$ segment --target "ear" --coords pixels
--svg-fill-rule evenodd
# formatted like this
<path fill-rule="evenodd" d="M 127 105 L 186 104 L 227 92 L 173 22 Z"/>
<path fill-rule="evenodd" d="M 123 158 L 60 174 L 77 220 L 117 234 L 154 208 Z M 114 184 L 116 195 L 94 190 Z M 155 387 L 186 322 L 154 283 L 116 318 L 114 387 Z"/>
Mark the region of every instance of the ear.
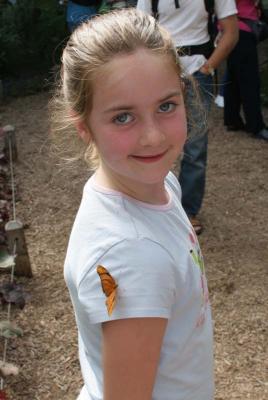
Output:
<path fill-rule="evenodd" d="M 89 128 L 86 126 L 85 122 L 81 121 L 79 121 L 75 123 L 75 126 L 77 130 L 77 132 L 80 138 L 88 145 L 91 140 L 92 139 Z"/>

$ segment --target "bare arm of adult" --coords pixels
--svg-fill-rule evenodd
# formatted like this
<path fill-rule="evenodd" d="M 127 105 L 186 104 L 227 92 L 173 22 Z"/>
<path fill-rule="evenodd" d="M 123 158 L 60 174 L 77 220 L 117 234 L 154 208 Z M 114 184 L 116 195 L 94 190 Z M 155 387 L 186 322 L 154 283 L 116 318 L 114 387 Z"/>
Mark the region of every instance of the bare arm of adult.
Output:
<path fill-rule="evenodd" d="M 167 323 L 167 319 L 161 318 L 130 318 L 103 323 L 103 362 L 104 384 L 104 400 L 151 400 L 156 375 L 159 361 L 161 346 Z"/>
<path fill-rule="evenodd" d="M 236 44 L 238 40 L 239 36 L 239 31 L 238 26 L 237 19 L 236 15 L 232 15 L 225 18 L 219 20 L 220 26 L 221 24 L 222 34 L 220 39 L 218 42 L 217 46 L 205 64 L 201 67 L 200 71 L 206 74 L 209 74 L 211 69 L 216 69 L 224 59 L 226 59 L 229 54 Z"/>

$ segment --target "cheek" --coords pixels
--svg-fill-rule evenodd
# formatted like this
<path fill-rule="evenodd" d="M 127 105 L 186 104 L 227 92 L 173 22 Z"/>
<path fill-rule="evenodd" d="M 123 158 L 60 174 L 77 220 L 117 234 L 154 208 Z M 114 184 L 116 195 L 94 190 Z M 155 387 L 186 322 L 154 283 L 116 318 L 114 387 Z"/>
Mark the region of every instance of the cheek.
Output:
<path fill-rule="evenodd" d="M 129 155 L 135 146 L 135 141 L 133 136 L 128 133 L 124 132 L 109 132 L 108 134 L 102 137 L 97 138 L 96 143 L 98 149 L 100 154 L 104 157 L 111 160 L 115 160 L 122 157 Z"/>
<path fill-rule="evenodd" d="M 179 137 L 180 135 L 181 142 L 183 142 L 183 144 L 184 144 L 187 138 L 187 121 L 185 117 L 182 122 L 181 120 L 180 126 L 179 133 L 180 131 Z"/>
<path fill-rule="evenodd" d="M 168 128 L 171 133 L 173 141 L 179 145 L 183 145 L 187 138 L 187 123 L 186 116 L 184 112 L 181 112 L 179 116 L 172 121 L 171 120 Z"/>

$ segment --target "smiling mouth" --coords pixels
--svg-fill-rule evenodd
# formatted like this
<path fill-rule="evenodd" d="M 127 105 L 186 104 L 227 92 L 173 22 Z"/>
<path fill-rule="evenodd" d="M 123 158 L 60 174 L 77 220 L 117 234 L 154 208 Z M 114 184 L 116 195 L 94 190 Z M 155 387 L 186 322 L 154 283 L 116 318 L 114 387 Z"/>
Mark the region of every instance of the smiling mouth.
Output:
<path fill-rule="evenodd" d="M 132 155 L 131 157 L 135 159 L 136 160 L 147 163 L 152 163 L 157 161 L 163 158 L 167 151 L 163 151 L 165 152 L 155 155 L 146 155 L 142 156 Z"/>

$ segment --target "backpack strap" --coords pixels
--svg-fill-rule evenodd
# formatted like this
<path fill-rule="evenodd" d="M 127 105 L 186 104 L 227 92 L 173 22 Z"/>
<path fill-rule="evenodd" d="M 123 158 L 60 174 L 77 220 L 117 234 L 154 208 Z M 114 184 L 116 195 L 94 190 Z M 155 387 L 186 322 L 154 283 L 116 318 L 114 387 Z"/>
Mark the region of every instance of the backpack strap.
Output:
<path fill-rule="evenodd" d="M 152 15 L 153 15 L 155 19 L 158 19 L 159 18 L 158 7 L 159 0 L 152 0 Z M 180 7 L 179 2 L 179 0 L 174 0 L 175 6 L 175 8 L 179 8 Z"/>
<path fill-rule="evenodd" d="M 214 13 L 215 9 L 215 0 L 204 0 L 205 4 L 205 7 L 208 14 L 208 22 L 207 27 L 211 42 L 213 42 L 216 36 L 216 21 Z"/>
<path fill-rule="evenodd" d="M 204 0 L 205 4 L 206 11 L 211 15 L 214 13 L 214 8 L 215 0 Z M 151 1 L 152 5 L 152 14 L 157 20 L 159 16 L 158 10 L 158 6 L 159 0 L 153 0 Z M 175 8 L 179 8 L 180 7 L 179 2 L 179 0 L 174 0 L 175 4 Z"/>
<path fill-rule="evenodd" d="M 155 19 L 158 20 L 159 15 L 158 12 L 158 0 L 152 0 L 152 14 Z"/>
<path fill-rule="evenodd" d="M 204 1 L 205 3 L 205 7 L 207 12 L 211 15 L 214 13 L 215 0 L 206 0 Z"/>
<path fill-rule="evenodd" d="M 206 48 L 206 57 L 207 57 L 212 53 L 213 49 L 214 32 L 215 32 L 214 26 L 214 22 L 213 18 L 214 14 L 214 10 L 215 0 L 204 0 L 206 11 L 207 11 L 209 15 L 208 22 L 208 31 L 210 36 L 210 40 L 209 42 L 205 44 Z M 156 20 L 159 18 L 158 7 L 159 0 L 151 0 L 152 15 L 153 15 Z M 204 49 L 202 47 L 202 52 L 200 53 L 201 49 L 200 50 L 200 46 L 187 46 L 183 48 L 188 51 L 189 50 L 189 55 L 191 54 L 202 54 L 204 53 Z M 180 8 L 179 1 L 180 0 L 174 0 L 175 6 L 175 8 Z M 185 50 L 185 54 L 188 54 L 186 51 Z"/>

